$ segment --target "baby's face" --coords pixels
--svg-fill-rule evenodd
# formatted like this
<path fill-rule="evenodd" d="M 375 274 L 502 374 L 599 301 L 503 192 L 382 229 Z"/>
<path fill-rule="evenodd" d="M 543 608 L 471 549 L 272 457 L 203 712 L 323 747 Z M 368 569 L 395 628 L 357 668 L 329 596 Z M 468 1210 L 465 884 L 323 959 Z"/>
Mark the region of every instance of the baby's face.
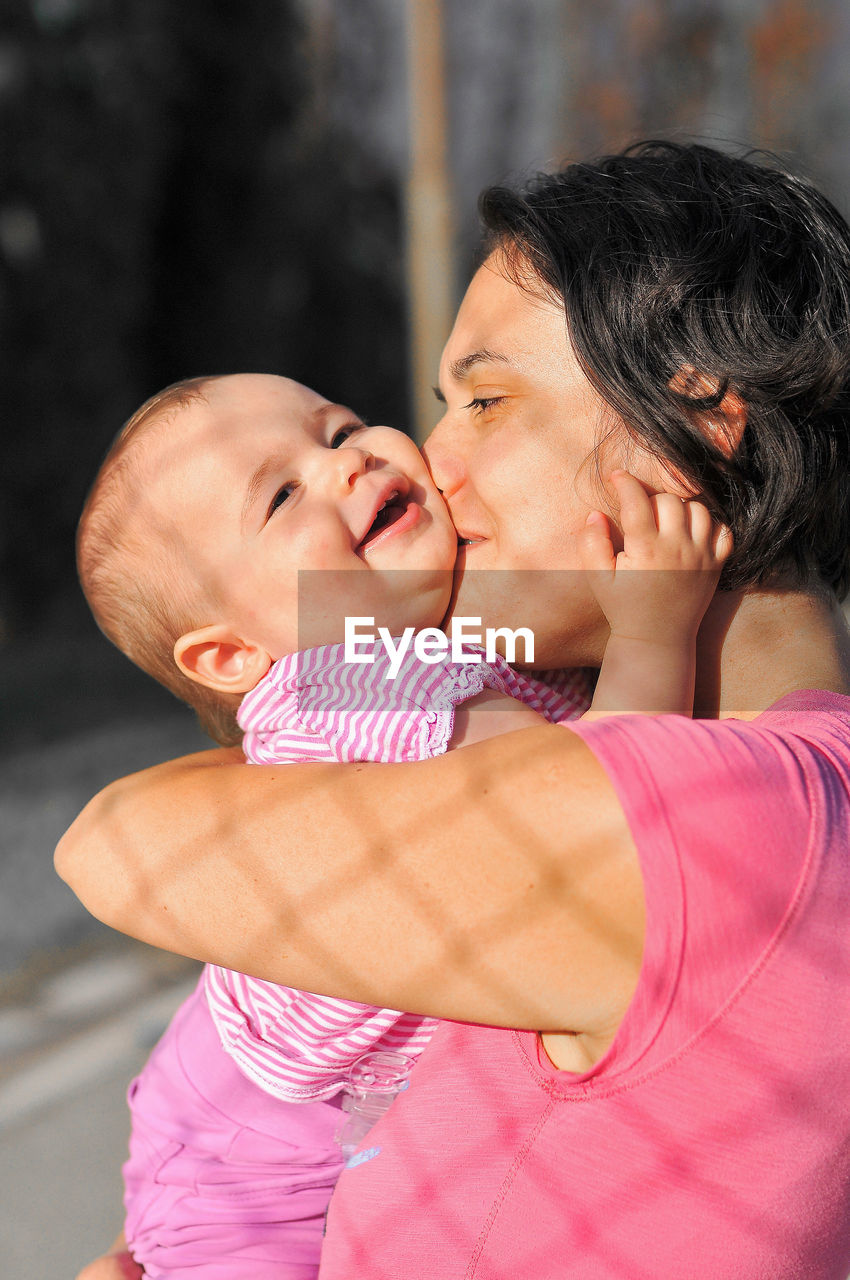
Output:
<path fill-rule="evenodd" d="M 174 537 L 188 570 L 215 601 L 210 617 L 197 624 L 223 623 L 276 658 L 310 645 L 342 641 L 344 616 L 369 616 L 396 634 L 405 627 L 438 624 L 447 609 L 458 541 L 446 508 L 414 443 L 402 433 L 385 427 L 366 427 L 351 411 L 290 380 L 269 375 L 245 374 L 216 379 L 204 388 L 205 399 L 182 411 L 158 438 L 148 494 L 160 527 Z"/>

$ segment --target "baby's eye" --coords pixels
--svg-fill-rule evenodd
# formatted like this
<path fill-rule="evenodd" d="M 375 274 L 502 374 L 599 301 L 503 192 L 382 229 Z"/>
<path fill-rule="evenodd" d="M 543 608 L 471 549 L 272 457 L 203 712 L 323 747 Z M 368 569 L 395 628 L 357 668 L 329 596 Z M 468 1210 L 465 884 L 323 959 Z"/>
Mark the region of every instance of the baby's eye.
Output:
<path fill-rule="evenodd" d="M 276 510 L 287 502 L 298 486 L 295 482 L 289 482 L 280 488 L 274 497 L 270 505 L 268 514 L 269 518 Z"/>
<path fill-rule="evenodd" d="M 366 428 L 368 424 L 360 422 L 349 424 L 339 430 L 332 436 L 330 447 L 334 449 L 339 448 L 353 434 Z"/>

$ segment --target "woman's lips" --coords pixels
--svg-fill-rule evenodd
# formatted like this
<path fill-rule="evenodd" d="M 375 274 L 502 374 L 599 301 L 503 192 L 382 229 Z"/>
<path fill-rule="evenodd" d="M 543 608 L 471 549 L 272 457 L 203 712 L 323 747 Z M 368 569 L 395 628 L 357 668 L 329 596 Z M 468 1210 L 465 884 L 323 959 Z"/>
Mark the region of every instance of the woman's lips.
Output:
<path fill-rule="evenodd" d="M 358 549 L 366 555 L 388 539 L 412 529 L 420 521 L 422 514 L 422 508 L 416 501 L 398 498 L 396 505 L 404 507 L 402 513 L 394 520 L 380 529 L 370 538 L 362 543 Z"/>
<path fill-rule="evenodd" d="M 459 536 L 455 566 L 455 574 L 461 574 L 468 566 L 470 559 L 475 564 L 477 550 L 486 544 L 487 540 L 483 538 Z"/>

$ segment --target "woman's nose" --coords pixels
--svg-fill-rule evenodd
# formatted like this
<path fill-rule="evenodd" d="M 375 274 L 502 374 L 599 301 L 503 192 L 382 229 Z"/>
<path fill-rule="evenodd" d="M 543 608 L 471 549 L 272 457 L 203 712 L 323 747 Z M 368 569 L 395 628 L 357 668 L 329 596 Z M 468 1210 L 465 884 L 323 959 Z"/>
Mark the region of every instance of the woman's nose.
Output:
<path fill-rule="evenodd" d="M 353 487 L 359 477 L 373 468 L 374 464 L 374 456 L 367 450 L 353 446 L 344 446 L 332 452 L 331 469 L 336 482 L 346 489 Z"/>
<path fill-rule="evenodd" d="M 445 417 L 435 427 L 422 448 L 422 452 L 430 471 L 435 484 L 445 498 L 450 499 L 462 486 L 466 478 L 466 468 L 461 455 L 456 446 L 458 441 L 451 441 Z"/>

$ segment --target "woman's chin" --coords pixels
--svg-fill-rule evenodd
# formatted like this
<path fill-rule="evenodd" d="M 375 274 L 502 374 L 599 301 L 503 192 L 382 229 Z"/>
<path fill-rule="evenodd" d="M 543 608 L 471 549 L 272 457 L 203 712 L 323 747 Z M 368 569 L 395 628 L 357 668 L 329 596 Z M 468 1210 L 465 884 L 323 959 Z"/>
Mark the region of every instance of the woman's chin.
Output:
<path fill-rule="evenodd" d="M 567 572 L 478 568 L 474 556 L 467 552 L 456 568 L 453 594 L 447 617 L 449 621 L 462 618 L 472 619 L 481 630 L 506 628 L 516 632 L 522 629 L 530 630 L 534 637 L 534 660 L 529 664 L 541 670 L 563 666 L 598 666 L 605 648 L 607 625 L 594 598 L 586 588 L 584 575 L 577 571 Z"/>

